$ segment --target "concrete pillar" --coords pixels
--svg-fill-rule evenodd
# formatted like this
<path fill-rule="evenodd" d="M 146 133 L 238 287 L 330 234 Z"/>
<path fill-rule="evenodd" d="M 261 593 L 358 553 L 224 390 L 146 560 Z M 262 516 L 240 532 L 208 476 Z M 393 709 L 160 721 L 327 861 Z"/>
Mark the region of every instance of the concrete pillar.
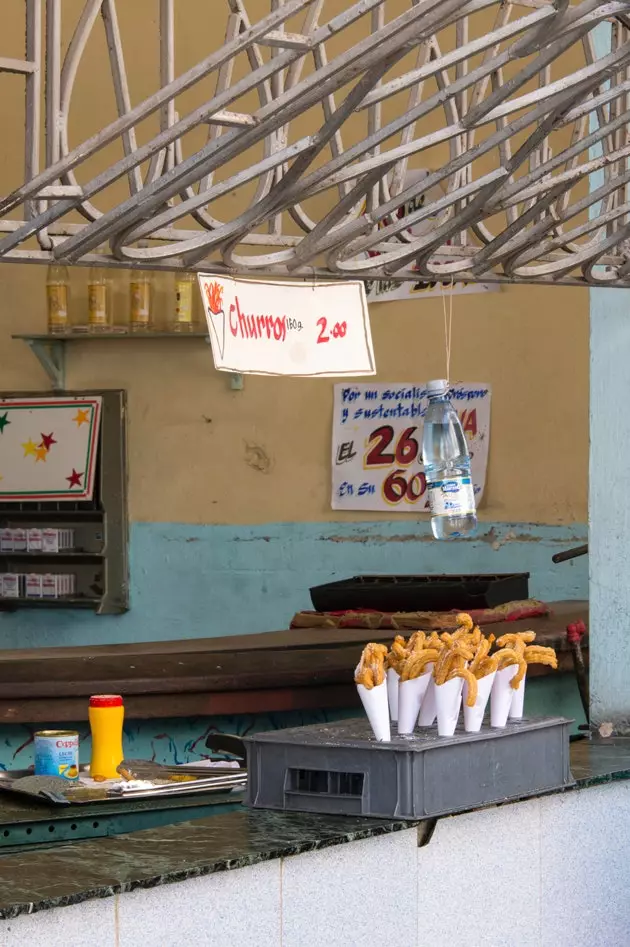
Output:
<path fill-rule="evenodd" d="M 630 732 L 630 291 L 615 289 L 591 290 L 590 313 L 590 447 L 589 500 L 590 660 L 591 721 L 595 727 L 610 721 L 616 732 Z M 570 359 L 570 339 L 566 354 Z"/>

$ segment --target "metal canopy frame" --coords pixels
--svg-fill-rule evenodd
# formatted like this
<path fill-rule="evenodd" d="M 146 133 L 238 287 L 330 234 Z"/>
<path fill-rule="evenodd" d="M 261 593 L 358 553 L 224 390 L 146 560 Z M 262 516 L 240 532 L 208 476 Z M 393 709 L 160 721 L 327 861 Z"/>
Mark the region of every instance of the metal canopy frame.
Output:
<path fill-rule="evenodd" d="M 132 58 L 134 37 L 121 35 L 116 0 L 85 0 L 67 48 L 62 48 L 62 0 L 24 0 L 26 35 L 25 60 L 0 58 L 0 71 L 23 74 L 26 86 L 25 181 L 0 202 L 0 261 L 198 269 L 240 274 L 400 280 L 451 280 L 630 286 L 630 0 L 289 0 L 269 0 L 268 13 L 255 23 L 248 18 L 248 0 L 213 0 L 211 36 L 217 36 L 223 9 L 224 43 L 175 77 L 175 0 L 160 0 L 160 72 L 153 95 L 133 105 L 125 62 Z M 94 29 L 105 30 L 118 118 L 86 141 L 70 144 L 68 128 L 77 71 Z M 194 110 L 179 116 L 178 97 L 211 77 L 215 91 Z M 85 163 L 113 142 L 121 142 L 123 157 L 92 178 Z M 215 216 L 222 197 L 256 186 L 244 209 L 225 220 Z M 592 32 L 606 21 L 612 25 L 611 52 L 597 59 Z M 159 114 L 160 133 L 141 143 L 139 125 L 150 115 Z M 206 144 L 186 155 L 185 135 L 207 127 Z M 109 187 L 125 180 L 129 196 L 113 203 Z M 42 75 L 44 79 L 45 157 L 40 156 Z M 244 108 L 249 93 L 257 96 L 258 108 Z M 415 208 L 402 220 L 399 207 Z"/>

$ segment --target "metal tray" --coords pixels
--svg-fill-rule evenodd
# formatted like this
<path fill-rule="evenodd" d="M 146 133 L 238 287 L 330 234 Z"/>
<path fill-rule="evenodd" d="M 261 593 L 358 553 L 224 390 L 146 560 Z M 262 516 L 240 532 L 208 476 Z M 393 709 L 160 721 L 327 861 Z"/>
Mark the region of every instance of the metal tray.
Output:
<path fill-rule="evenodd" d="M 511 601 L 526 600 L 529 596 L 529 573 L 510 573 L 506 574 L 452 575 L 363 575 L 310 588 L 310 594 L 314 609 L 320 612 L 360 609 L 370 609 L 384 612 L 470 610 L 492 608 Z"/>
<path fill-rule="evenodd" d="M 154 786 L 150 788 L 139 787 L 120 792 L 112 792 L 112 785 L 121 783 L 120 779 L 96 784 L 87 777 L 85 766 L 81 767 L 79 780 L 76 784 L 56 776 L 35 777 L 31 770 L 24 770 L 0 772 L 0 791 L 15 794 L 50 805 L 63 806 L 87 805 L 101 802 L 114 803 L 137 799 L 162 798 L 168 796 L 202 793 L 222 793 L 244 789 L 247 778 L 247 771 L 243 769 L 234 769 L 231 774 L 200 776 L 188 782 L 176 782 L 165 780 L 154 781 Z M 186 767 L 181 767 L 182 775 L 186 775 Z"/>

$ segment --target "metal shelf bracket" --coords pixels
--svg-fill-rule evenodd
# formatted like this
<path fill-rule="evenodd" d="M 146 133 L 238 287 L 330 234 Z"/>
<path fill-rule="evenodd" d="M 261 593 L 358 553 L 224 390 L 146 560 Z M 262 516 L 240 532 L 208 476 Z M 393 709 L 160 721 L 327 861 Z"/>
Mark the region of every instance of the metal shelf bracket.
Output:
<path fill-rule="evenodd" d="M 46 340 L 27 338 L 25 341 L 44 369 L 51 383 L 53 391 L 61 391 L 65 389 L 65 346 L 61 340 Z"/>
<path fill-rule="evenodd" d="M 236 391 L 242 391 L 244 388 L 244 378 L 243 374 L 239 373 L 230 373 L 230 386 L 231 390 Z M 206 337 L 206 342 L 209 346 L 211 343 L 209 337 Z"/>
<path fill-rule="evenodd" d="M 203 338 L 209 345 L 210 341 L 206 333 L 182 334 L 163 332 L 141 334 L 128 334 L 121 332 L 114 332 L 104 335 L 72 334 L 57 337 L 46 335 L 15 335 L 11 338 L 22 340 L 27 344 L 46 372 L 54 392 L 65 390 L 66 345 L 72 341 L 93 342 L 105 342 L 113 340 L 125 340 L 129 342 L 168 339 L 179 341 L 191 338 Z M 234 391 L 242 391 L 244 387 L 244 374 L 231 372 L 229 376 L 230 389 Z"/>

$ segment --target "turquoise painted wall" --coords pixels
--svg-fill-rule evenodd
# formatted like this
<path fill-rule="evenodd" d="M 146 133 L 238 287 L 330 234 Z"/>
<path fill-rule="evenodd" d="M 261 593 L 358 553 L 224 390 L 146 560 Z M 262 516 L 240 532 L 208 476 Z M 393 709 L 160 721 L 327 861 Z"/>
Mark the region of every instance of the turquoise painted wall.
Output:
<path fill-rule="evenodd" d="M 97 616 L 81 611 L 20 611 L 0 614 L 0 648 L 21 648 L 120 643 L 262 632 L 286 628 L 295 611 L 310 608 L 309 586 L 362 573 L 436 573 L 529 571 L 531 594 L 546 601 L 589 597 L 586 558 L 555 566 L 550 559 L 556 551 L 586 542 L 587 526 L 533 526 L 528 524 L 482 523 L 478 538 L 450 543 L 435 543 L 427 522 L 402 521 L 302 523 L 275 523 L 252 526 L 205 526 L 133 523 L 130 538 L 131 582 L 131 610 L 123 616 Z"/>
<path fill-rule="evenodd" d="M 122 617 L 97 616 L 77 611 L 0 613 L 0 647 L 8 648 L 115 643 L 253 633 L 285 628 L 296 611 L 310 607 L 309 586 L 362 573 L 437 573 L 530 571 L 530 594 L 547 601 L 588 597 L 587 563 L 585 557 L 556 567 L 550 559 L 555 552 L 587 541 L 585 525 L 555 527 L 518 524 L 482 524 L 478 538 L 450 543 L 433 542 L 427 522 L 400 521 L 266 524 L 258 526 L 196 526 L 176 524 L 133 524 L 130 537 L 131 571 L 131 610 Z M 204 736 L 212 730 L 243 733 L 328 719 L 322 715 L 286 714 L 131 722 L 126 727 L 126 750 L 129 755 L 169 762 L 194 760 L 204 753 Z M 572 676 L 531 682 L 527 697 L 530 713 L 561 713 L 582 719 L 576 686 Z M 26 767 L 32 764 L 32 735 L 37 726 L 3 726 L 0 735 L 0 768 Z M 81 725 L 83 760 L 90 758 L 86 725 Z"/>

